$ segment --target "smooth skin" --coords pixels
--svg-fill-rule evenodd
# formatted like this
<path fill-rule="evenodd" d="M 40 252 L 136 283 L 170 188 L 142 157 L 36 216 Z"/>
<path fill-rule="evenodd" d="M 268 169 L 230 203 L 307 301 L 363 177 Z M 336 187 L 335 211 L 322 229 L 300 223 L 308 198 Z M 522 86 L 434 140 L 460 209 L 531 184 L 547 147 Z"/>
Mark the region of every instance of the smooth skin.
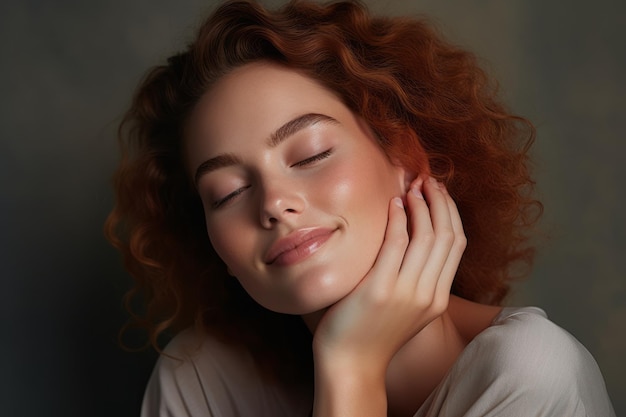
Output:
<path fill-rule="evenodd" d="M 238 68 L 221 79 L 198 103 L 188 126 L 187 150 L 191 176 L 197 178 L 198 193 L 204 205 L 207 230 L 214 248 L 248 293 L 260 304 L 271 310 L 288 314 L 307 314 L 324 309 L 338 301 L 355 288 L 372 267 L 382 244 L 387 224 L 389 202 L 394 197 L 403 195 L 412 178 L 402 167 L 392 164 L 381 149 L 366 123 L 352 112 L 335 95 L 307 77 L 288 69 L 261 62 Z M 287 266 L 268 264 L 266 257 L 277 244 L 304 230 L 328 230 L 332 235 L 312 256 Z"/>
<path fill-rule="evenodd" d="M 388 160 L 364 121 L 352 113 L 335 94 L 294 70 L 261 61 L 238 68 L 219 81 L 199 102 L 187 124 L 186 153 L 190 176 L 194 178 L 205 209 L 208 234 L 218 254 L 252 297 L 271 310 L 301 315 L 313 333 L 315 385 L 314 416 L 412 416 L 445 375 L 468 342 L 490 324 L 501 308 L 479 305 L 450 295 L 450 288 L 467 242 L 458 211 L 444 186 L 433 179 L 411 173 Z M 328 237 L 289 258 L 287 265 L 276 265 L 266 259 L 284 240 L 310 229 L 328 231 Z M 329 118 L 293 125 L 280 134 L 282 126 L 309 113 Z"/>

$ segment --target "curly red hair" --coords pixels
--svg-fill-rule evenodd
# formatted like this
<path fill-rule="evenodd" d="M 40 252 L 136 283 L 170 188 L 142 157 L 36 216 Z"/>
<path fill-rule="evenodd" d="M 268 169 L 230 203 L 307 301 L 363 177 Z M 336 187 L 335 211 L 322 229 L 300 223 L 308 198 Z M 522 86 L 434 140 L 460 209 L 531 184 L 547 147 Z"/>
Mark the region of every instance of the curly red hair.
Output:
<path fill-rule="evenodd" d="M 206 233 L 202 206 L 186 170 L 182 154 L 185 120 L 197 101 L 225 74 L 247 63 L 266 59 L 299 70 L 336 93 L 355 112 L 368 122 L 388 156 L 415 173 L 429 173 L 444 182 L 458 205 L 469 242 L 451 291 L 455 294 L 476 301 L 498 305 L 503 299 L 519 265 L 530 265 L 533 253 L 528 234 L 542 207 L 531 195 L 534 183 L 529 174 L 527 153 L 535 135 L 531 123 L 507 112 L 472 54 L 446 42 L 426 21 L 404 18 L 373 17 L 356 1 L 344 1 L 323 5 L 295 0 L 273 13 L 250 1 L 231 1 L 220 6 L 201 27 L 195 40 L 181 53 L 151 71 L 140 86 L 119 130 L 124 155 L 114 180 L 117 202 L 105 225 L 107 238 L 124 254 L 125 264 L 136 284 L 127 296 L 128 306 L 139 295 L 145 302 L 145 312 L 133 314 L 136 324 L 148 328 L 152 343 L 158 347 L 157 336 L 167 330 L 175 331 L 195 323 L 233 343 L 246 343 L 261 360 L 290 352 L 306 356 L 310 336 L 297 318 L 272 313 L 255 304 L 228 273 L 212 248 Z"/>

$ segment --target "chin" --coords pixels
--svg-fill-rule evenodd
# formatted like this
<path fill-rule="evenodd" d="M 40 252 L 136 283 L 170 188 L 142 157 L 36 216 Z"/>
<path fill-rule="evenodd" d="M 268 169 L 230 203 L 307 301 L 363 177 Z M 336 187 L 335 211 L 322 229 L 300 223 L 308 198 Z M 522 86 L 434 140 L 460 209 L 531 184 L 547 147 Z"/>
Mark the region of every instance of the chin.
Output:
<path fill-rule="evenodd" d="M 336 273 L 318 276 L 313 279 L 300 281 L 298 286 L 294 290 L 289 298 L 292 301 L 284 305 L 281 312 L 288 314 L 304 315 L 327 309 L 348 295 L 360 282 L 364 275 L 356 274 L 352 270 L 352 274 L 344 273 Z"/>
<path fill-rule="evenodd" d="M 279 313 L 293 315 L 305 315 L 328 308 L 343 298 L 345 295 L 340 296 L 327 294 L 311 293 L 306 294 L 292 294 L 288 295 L 284 294 L 278 295 L 272 299 L 260 299 L 253 297 L 257 303 L 270 310 Z"/>
<path fill-rule="evenodd" d="M 245 282 L 251 286 L 243 285 L 244 288 L 257 303 L 270 310 L 278 313 L 294 315 L 305 315 L 326 309 L 338 302 L 352 292 L 370 270 L 373 263 L 362 262 L 367 254 L 367 247 L 358 259 L 354 259 L 354 253 L 341 253 L 335 252 L 333 257 L 325 256 L 294 268 L 288 268 L 266 280 L 262 286 L 254 285 L 259 282 L 252 277 Z M 337 259 L 342 259 L 338 266 Z"/>

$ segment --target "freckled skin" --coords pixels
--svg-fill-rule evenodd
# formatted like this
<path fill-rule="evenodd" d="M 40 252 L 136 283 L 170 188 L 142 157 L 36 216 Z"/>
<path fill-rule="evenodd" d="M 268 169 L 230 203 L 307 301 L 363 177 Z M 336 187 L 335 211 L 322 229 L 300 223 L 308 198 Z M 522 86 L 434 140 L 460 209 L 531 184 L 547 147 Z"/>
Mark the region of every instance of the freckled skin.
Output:
<path fill-rule="evenodd" d="M 391 163 L 378 145 L 364 122 L 352 113 L 335 95 L 312 80 L 292 70 L 269 63 L 253 63 L 236 69 L 219 81 L 198 103 L 187 125 L 186 156 L 193 176 L 197 167 L 206 160 L 220 154 L 234 154 L 241 162 L 203 175 L 198 182 L 198 190 L 204 205 L 208 233 L 214 248 L 251 296 L 267 309 L 290 314 L 306 314 L 326 308 L 346 296 L 365 276 L 374 262 L 383 241 L 390 198 L 404 194 L 405 171 Z M 313 227 L 329 228 L 335 232 L 316 252 L 293 265 L 281 267 L 265 264 L 264 256 L 275 241 L 297 230 Z M 334 118 L 338 123 L 319 122 L 298 131 L 275 147 L 268 145 L 267 138 L 286 122 L 309 112 Z M 214 199 L 241 188 L 242 192 L 219 208 L 213 208 Z M 329 156 L 303 166 L 293 165 L 329 149 L 333 150 Z"/>

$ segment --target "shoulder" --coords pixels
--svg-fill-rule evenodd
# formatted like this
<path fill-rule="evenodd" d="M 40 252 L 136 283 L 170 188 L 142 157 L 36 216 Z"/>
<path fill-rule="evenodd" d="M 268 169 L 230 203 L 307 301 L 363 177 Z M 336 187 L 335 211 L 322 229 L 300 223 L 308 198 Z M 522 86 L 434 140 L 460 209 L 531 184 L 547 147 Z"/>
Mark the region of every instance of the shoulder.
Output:
<path fill-rule="evenodd" d="M 142 416 L 207 416 L 258 415 L 265 416 L 300 415 L 307 404 L 305 395 L 267 381 L 258 370 L 249 351 L 226 344 L 214 337 L 201 331 L 188 329 L 175 337 L 167 346 L 157 362 L 147 385 L 142 406 Z"/>
<path fill-rule="evenodd" d="M 495 319 L 492 325 L 478 335 L 468 346 L 460 361 L 479 373 L 489 389 L 502 390 L 507 393 L 508 399 L 523 398 L 522 403 L 530 402 L 544 409 L 547 415 L 612 415 L 610 402 L 606 393 L 605 384 L 597 364 L 592 356 L 582 344 L 568 332 L 548 319 L 544 311 L 535 307 L 505 308 Z"/>
<path fill-rule="evenodd" d="M 518 378 L 520 383 L 530 383 L 534 385 L 565 386 L 580 382 L 583 375 L 594 374 L 597 366 L 591 354 L 569 333 L 549 320 L 543 310 L 533 307 L 524 308 L 507 308 L 494 320 L 494 324 L 481 333 L 474 341 L 475 345 L 473 352 L 482 351 L 494 360 L 488 362 L 492 372 L 501 373 L 506 371 Z"/>
<path fill-rule="evenodd" d="M 212 404 L 215 404 L 214 381 L 228 365 L 228 350 L 213 338 L 190 329 L 180 333 L 168 344 L 159 358 L 154 368 L 145 391 L 142 407 L 142 416 L 187 416 L 204 415 L 213 416 L 220 415 L 218 410 L 211 410 Z M 239 365 L 247 363 L 245 356 Z"/>
<path fill-rule="evenodd" d="M 520 308 L 506 308 L 494 319 L 493 323 L 469 343 L 437 390 L 430 397 L 420 415 L 454 416 L 458 415 L 475 416 L 523 416 L 530 415 L 543 416 L 564 415 L 580 417 L 593 416 L 615 416 L 607 394 L 603 378 L 595 361 L 589 352 L 569 333 L 549 320 L 543 310 L 532 307 Z"/>
<path fill-rule="evenodd" d="M 584 347 L 570 334 L 549 320 L 543 310 L 533 307 L 523 308 L 505 308 L 494 320 L 493 324 L 475 338 L 469 351 L 481 351 L 489 354 L 494 360 L 489 362 L 496 368 L 515 368 L 517 372 L 529 372 L 536 376 L 536 372 L 542 371 L 552 376 L 552 369 L 567 368 L 562 371 L 575 372 L 578 367 L 593 359 Z M 559 377 L 568 378 L 562 372 Z"/>
<path fill-rule="evenodd" d="M 253 360 L 249 352 L 244 349 L 228 345 L 211 335 L 199 330 L 187 329 L 179 334 L 166 346 L 155 367 L 154 373 L 163 379 L 168 378 L 174 379 L 180 382 L 193 378 L 202 380 L 206 378 L 214 378 L 222 374 L 227 374 L 229 378 L 233 379 L 243 375 L 249 376 L 256 371 Z"/>

